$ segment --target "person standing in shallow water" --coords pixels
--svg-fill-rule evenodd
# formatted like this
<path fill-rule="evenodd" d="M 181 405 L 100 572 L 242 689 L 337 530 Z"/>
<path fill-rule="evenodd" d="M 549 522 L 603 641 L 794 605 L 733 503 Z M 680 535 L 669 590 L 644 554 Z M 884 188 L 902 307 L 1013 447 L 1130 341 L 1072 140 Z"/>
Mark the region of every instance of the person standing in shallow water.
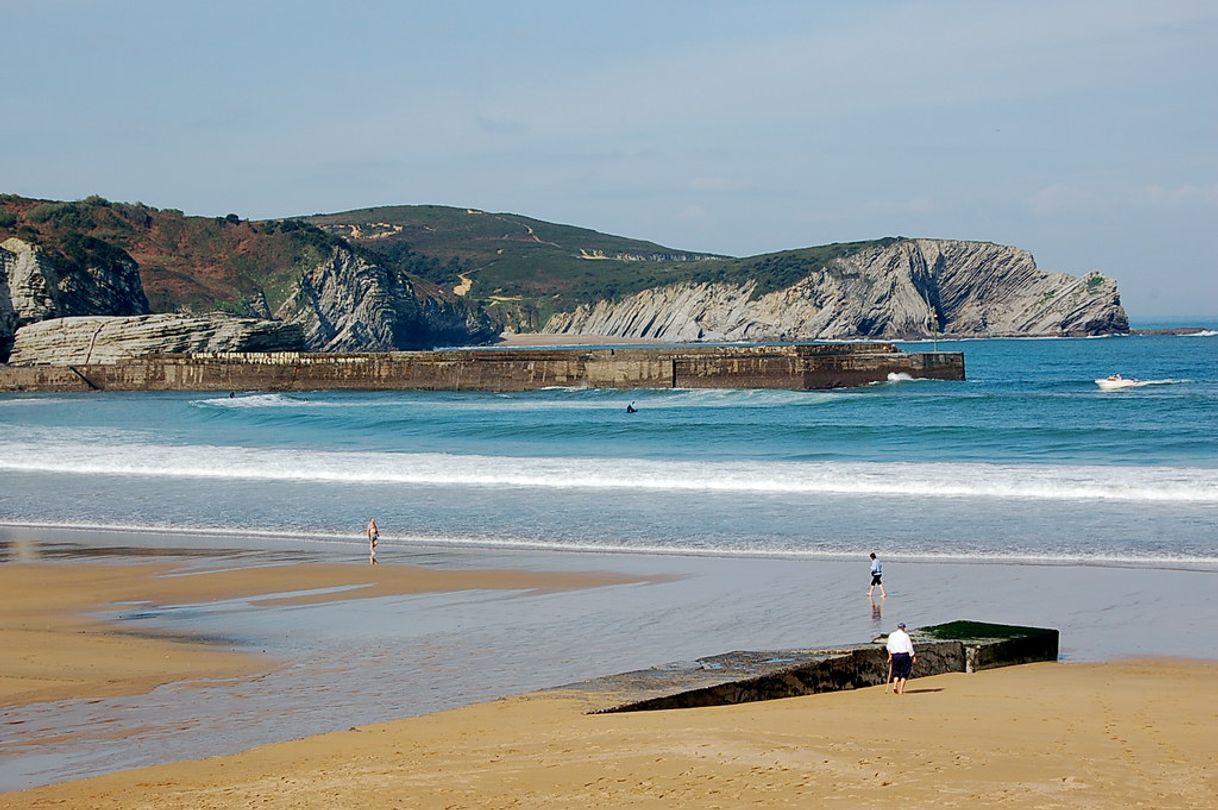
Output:
<path fill-rule="evenodd" d="M 873 551 L 869 556 L 871 561 L 870 571 L 871 575 L 871 583 L 867 595 L 871 597 L 876 586 L 880 588 L 882 598 L 886 598 L 886 591 L 882 582 L 882 565 Z"/>
<path fill-rule="evenodd" d="M 378 565 L 376 554 L 379 541 L 379 529 L 374 517 L 370 517 L 366 530 L 369 543 L 369 561 L 370 565 Z"/>

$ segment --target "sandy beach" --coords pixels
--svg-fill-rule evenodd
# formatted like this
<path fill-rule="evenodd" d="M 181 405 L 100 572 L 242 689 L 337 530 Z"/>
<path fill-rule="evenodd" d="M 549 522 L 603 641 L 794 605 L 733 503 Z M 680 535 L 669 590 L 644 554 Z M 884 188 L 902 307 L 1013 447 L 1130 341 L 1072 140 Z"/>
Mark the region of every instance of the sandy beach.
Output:
<path fill-rule="evenodd" d="M 1216 662 L 1172 659 L 1128 659 L 1111 663 L 1043 664 L 914 680 L 903 698 L 878 688 L 722 708 L 611 715 L 586 714 L 611 702 L 607 696 L 557 689 L 255 748 L 233 755 L 142 768 L 0 795 L 0 808 L 63 806 L 100 808 L 357 807 L 829 807 L 912 806 L 1094 807 L 1098 806 L 1209 807 L 1218 784 Z M 163 562 L 147 564 L 9 564 L 0 569 L 0 586 L 6 594 L 0 632 L 5 649 L 22 651 L 5 659 L 2 697 L 6 704 L 137 692 L 174 680 L 214 686 L 260 677 L 278 662 L 184 639 L 133 635 L 97 614 L 116 605 L 195 602 L 228 599 L 307 610 L 322 599 L 347 603 L 366 597 L 433 591 L 582 589 L 640 579 L 604 573 L 425 569 L 420 567 L 311 564 L 188 571 Z"/>
<path fill-rule="evenodd" d="M 347 564 L 307 564 L 237 568 L 218 571 L 184 571 L 171 564 L 123 565 L 71 565 L 11 564 L 0 567 L 0 646 L 9 651 L 0 674 L 0 706 L 64 699 L 136 694 L 168 682 L 249 675 L 272 669 L 273 662 L 180 638 L 161 638 L 133 634 L 101 619 L 87 617 L 84 613 L 115 609 L 115 605 L 160 605 L 244 599 L 263 606 L 298 605 L 399 594 L 477 590 L 561 590 L 634 581 L 628 577 L 602 573 L 571 573 L 553 574 L 506 571 L 443 571 L 411 566 L 363 566 Z"/>
<path fill-rule="evenodd" d="M 1131 660 L 1112 664 L 1044 664 L 916 680 L 903 697 L 871 689 L 728 707 L 618 715 L 587 715 L 597 696 L 559 692 L 543 693 L 254 749 L 239 755 L 153 767 L 0 796 L 0 807 L 181 808 L 233 808 L 668 807 L 1001 807 L 1026 808 L 1109 807 L 1210 808 L 1217 788 L 1218 737 L 1212 731 L 1218 704 L 1212 686 L 1218 667 L 1212 663 L 1168 660 Z"/>

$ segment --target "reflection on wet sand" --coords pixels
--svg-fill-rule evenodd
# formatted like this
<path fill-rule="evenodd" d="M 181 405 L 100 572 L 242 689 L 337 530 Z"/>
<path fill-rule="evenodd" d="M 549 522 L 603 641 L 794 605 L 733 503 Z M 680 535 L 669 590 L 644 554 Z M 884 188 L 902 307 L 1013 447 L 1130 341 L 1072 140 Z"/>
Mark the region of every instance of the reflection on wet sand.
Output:
<path fill-rule="evenodd" d="M 644 577 L 608 573 L 448 570 L 414 566 L 300 562 L 277 564 L 281 554 L 261 554 L 239 549 L 169 549 L 115 544 L 93 547 L 57 542 L 38 542 L 10 536 L 3 545 L 9 560 L 0 570 L 0 648 L 22 651 L 0 671 L 0 705 L 6 706 L 6 731 L 0 731 L 0 789 L 91 772 L 82 751 L 102 751 L 118 739 L 140 756 L 149 757 L 167 738 L 182 739 L 181 731 L 201 724 L 210 727 L 220 740 L 235 703 L 257 692 L 264 701 L 278 693 L 277 712 L 290 718 L 296 701 L 320 702 L 336 681 L 350 684 L 362 661 L 376 666 L 376 655 L 365 648 L 353 657 L 350 643 L 363 641 L 379 610 L 361 607 L 365 618 L 340 609 L 338 648 L 320 649 L 311 634 L 316 616 L 301 609 L 344 602 L 431 594 L 451 599 L 463 594 L 541 594 L 646 581 Z M 280 672 L 278 689 L 260 683 L 271 672 Z M 353 689 L 357 697 L 377 690 L 373 682 Z M 48 778 L 36 775 L 47 762 L 59 763 L 46 771 Z M 67 760 L 76 760 L 78 770 L 63 770 Z M 275 659 L 249 654 L 269 651 Z"/>

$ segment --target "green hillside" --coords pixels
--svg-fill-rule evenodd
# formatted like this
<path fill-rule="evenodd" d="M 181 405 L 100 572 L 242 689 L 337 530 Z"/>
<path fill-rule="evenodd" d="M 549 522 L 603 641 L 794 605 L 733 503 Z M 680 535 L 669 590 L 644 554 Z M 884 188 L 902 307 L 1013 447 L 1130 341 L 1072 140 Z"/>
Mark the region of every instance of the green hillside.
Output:
<path fill-rule="evenodd" d="M 416 252 L 416 270 L 439 285 L 480 302 L 507 323 L 526 329 L 538 327 L 552 313 L 602 299 L 614 299 L 650 288 L 683 281 L 741 283 L 751 278 L 758 282 L 757 295 L 784 288 L 841 256 L 848 255 L 864 247 L 893 241 L 841 243 L 739 259 L 725 256 L 674 249 L 646 241 L 628 239 L 578 227 L 551 223 L 509 213 L 496 213 L 440 206 L 393 206 L 303 217 L 313 225 L 393 261 L 405 250 Z"/>
<path fill-rule="evenodd" d="M 310 224 L 295 220 L 247 221 L 232 213 L 226 217 L 186 216 L 176 209 L 159 209 L 139 203 L 117 203 L 95 196 L 67 203 L 0 194 L 0 241 L 13 235 L 38 245 L 70 266 L 79 266 L 93 254 L 123 250 L 138 262 L 145 292 L 153 312 L 222 310 L 242 315 L 270 315 L 284 300 L 303 271 L 316 265 L 345 241 Z M 409 270 L 414 262 L 425 267 L 427 261 L 405 249 L 398 252 L 396 264 Z"/>
<path fill-rule="evenodd" d="M 688 251 L 518 215 L 439 206 L 393 206 L 278 220 L 249 221 L 233 213 L 225 217 L 185 216 L 181 211 L 106 200 L 96 196 L 66 203 L 0 194 L 0 240 L 17 235 L 78 266 L 91 252 L 121 250 L 138 262 L 145 291 L 153 312 L 222 310 L 243 315 L 272 316 L 304 272 L 320 264 L 336 246 L 349 245 L 374 262 L 417 279 L 423 295 L 459 296 L 501 323 L 525 331 L 539 328 L 552 313 L 677 282 L 756 282 L 755 296 L 787 287 L 821 268 L 836 273 L 831 261 L 869 246 L 886 244 L 895 240 L 833 244 L 743 258 Z"/>

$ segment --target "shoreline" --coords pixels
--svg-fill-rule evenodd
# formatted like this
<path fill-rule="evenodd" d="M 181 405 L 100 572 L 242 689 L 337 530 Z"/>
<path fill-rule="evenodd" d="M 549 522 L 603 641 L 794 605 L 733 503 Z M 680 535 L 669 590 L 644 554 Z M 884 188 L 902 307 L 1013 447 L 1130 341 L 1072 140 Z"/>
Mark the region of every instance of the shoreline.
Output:
<path fill-rule="evenodd" d="M 272 670 L 277 664 L 258 656 L 163 635 L 133 635 L 114 621 L 94 617 L 97 611 L 113 609 L 113 604 L 135 593 L 147 579 L 170 572 L 172 567 L 154 564 L 139 566 L 44 566 L 9 563 L 0 568 L 0 590 L 6 594 L 0 609 L 0 647 L 23 651 L 7 661 L 0 675 L 0 709 L 40 702 L 142 694 L 168 683 L 250 677 Z"/>
<path fill-rule="evenodd" d="M 21 532 L 31 544 L 39 536 L 50 563 L 0 565 L 0 588 L 12 577 L 53 604 L 60 600 L 49 579 L 105 577 L 105 590 L 76 588 L 77 598 L 127 602 L 117 635 L 127 643 L 173 645 L 170 660 L 159 648 L 145 659 L 152 668 L 171 662 L 180 668 L 120 691 L 131 697 L 95 697 L 86 689 L 45 695 L 39 703 L 6 701 L 7 733 L 0 733 L 0 786 L 15 789 L 172 760 L 185 760 L 170 782 L 191 785 L 200 756 L 230 757 L 230 768 L 283 739 L 346 750 L 335 729 L 395 723 L 443 723 L 467 710 L 493 724 L 505 705 L 532 705 L 560 685 L 738 650 L 802 649 L 865 641 L 888 630 L 899 618 L 921 625 L 964 618 L 1062 629 L 1063 660 L 1099 673 L 1208 651 L 1197 646 L 1216 614 L 1210 602 L 1214 573 L 1121 568 L 887 562 L 889 598 L 868 604 L 860 562 L 686 557 L 382 545 L 380 566 L 333 561 L 363 551 L 360 543 L 291 550 L 237 537 Z M 177 654 L 191 638 L 222 640 L 203 649 L 233 656 L 237 673 L 213 671 L 200 680 Z M 583 726 L 582 714 L 567 711 L 538 733 L 562 737 Z M 107 659 L 89 647 L 75 657 L 82 669 Z M 105 799 L 86 792 L 72 804 L 106 806 Z M 455 758 L 446 767 L 479 769 L 475 759 Z M 768 721 L 740 733 L 765 739 Z M 531 744 L 525 739 L 499 737 L 502 747 Z M 1193 659 L 1189 664 L 1212 672 L 1218 662 Z M 495 795 L 482 795 L 473 803 L 497 806 Z M 284 767 L 294 774 L 300 766 L 293 752 Z M 526 712 L 511 722 L 536 724 Z M 378 585 L 353 588 L 375 576 Z"/>
<path fill-rule="evenodd" d="M 239 679 L 267 673 L 279 664 L 205 636 L 154 630 L 135 631 L 122 626 L 120 611 L 241 600 L 257 606 L 296 606 L 399 595 L 478 590 L 546 591 L 598 587 L 637 581 L 601 572 L 552 574 L 506 571 L 444 571 L 397 565 L 320 564 L 266 565 L 208 571 L 165 563 L 94 565 L 86 563 L 9 563 L 0 568 L 0 590 L 6 594 L 0 613 L 0 647 L 24 651 L 0 673 L 0 708 L 41 702 L 143 694 L 163 684 Z"/>
<path fill-rule="evenodd" d="M 860 550 L 824 551 L 768 551 L 759 549 L 689 548 L 659 546 L 587 545 L 540 541 L 520 542 L 412 536 L 408 538 L 381 538 L 381 548 L 444 550 L 459 552 L 520 552 L 580 556 L 624 556 L 717 559 L 849 562 L 859 559 Z M 1218 557 L 1164 557 L 991 554 L 966 552 L 934 554 L 893 552 L 885 554 L 885 559 L 916 565 L 974 565 L 1068 567 L 1162 571 L 1218 572 Z M 255 538 L 268 541 L 312 543 L 324 546 L 339 545 L 345 548 L 361 547 L 364 542 L 348 532 L 302 532 L 291 528 L 265 529 L 200 527 L 8 522 L 0 520 L 0 530 L 28 530 L 42 534 L 115 535 L 194 537 L 212 540 Z"/>
<path fill-rule="evenodd" d="M 1033 664 L 966 675 L 958 673 L 913 679 L 900 697 L 872 688 L 732 706 L 611 715 L 590 715 L 598 696 L 564 689 L 532 694 L 260 747 L 232 756 L 171 763 L 0 795 L 0 809 L 63 804 L 96 808 L 300 807 L 605 806 L 628 808 L 680 806 L 841 807 L 965 807 L 996 802 L 1014 808 L 1103 806 L 1115 799 L 1132 806 L 1209 807 L 1218 758 L 1218 739 L 1203 719 L 1218 709 L 1211 686 L 1218 664 L 1174 659 L 1138 659 L 1112 664 Z"/>

